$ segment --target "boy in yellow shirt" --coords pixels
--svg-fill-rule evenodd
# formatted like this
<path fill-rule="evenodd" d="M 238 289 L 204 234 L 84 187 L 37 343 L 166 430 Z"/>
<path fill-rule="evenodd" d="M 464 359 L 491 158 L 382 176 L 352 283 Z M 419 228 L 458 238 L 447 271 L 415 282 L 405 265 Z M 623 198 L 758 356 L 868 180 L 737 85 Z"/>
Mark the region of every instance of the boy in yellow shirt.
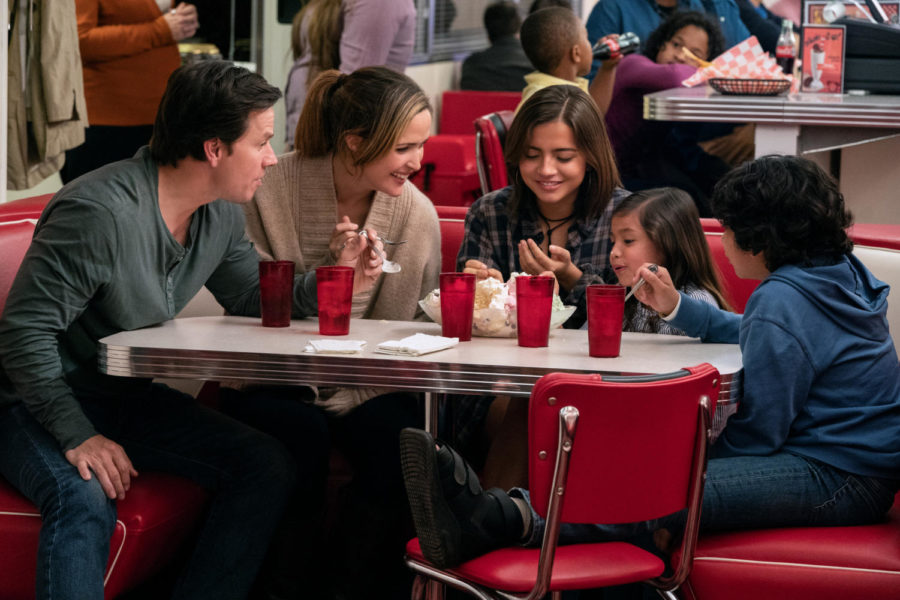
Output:
<path fill-rule="evenodd" d="M 552 7 L 539 10 L 528 16 L 522 26 L 520 36 L 523 49 L 536 70 L 525 76 L 526 84 L 519 107 L 537 90 L 553 85 L 575 85 L 591 95 L 601 112 L 605 113 L 610 103 L 616 67 L 622 56 L 615 56 L 605 61 L 592 82 L 583 77 L 590 72 L 592 61 L 592 48 L 585 26 L 572 10 L 560 7 Z M 613 34 L 602 39 L 612 38 L 616 39 L 617 35 Z"/>

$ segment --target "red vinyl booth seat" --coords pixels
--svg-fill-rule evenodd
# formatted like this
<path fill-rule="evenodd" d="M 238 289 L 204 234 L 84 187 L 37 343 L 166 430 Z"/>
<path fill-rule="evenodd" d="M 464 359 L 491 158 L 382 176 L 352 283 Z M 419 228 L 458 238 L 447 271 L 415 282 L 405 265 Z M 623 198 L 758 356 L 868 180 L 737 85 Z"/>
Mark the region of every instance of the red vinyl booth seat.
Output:
<path fill-rule="evenodd" d="M 789 598 L 793 600 L 844 600 L 853 599 L 866 600 L 900 598 L 900 498 L 891 510 L 885 523 L 865 526 L 847 527 L 790 528 L 701 535 L 695 554 L 692 573 L 682 588 L 688 600 L 701 600 L 727 598 L 731 600 L 757 600 L 761 598 Z"/>
<path fill-rule="evenodd" d="M 135 479 L 125 499 L 117 503 L 117 523 L 110 541 L 111 546 L 105 579 L 105 597 L 109 600 L 132 588 L 156 572 L 171 559 L 181 544 L 195 533 L 205 508 L 207 495 L 200 487 L 182 478 L 164 474 L 147 472 Z M 34 597 L 36 559 L 41 516 L 35 506 L 0 476 L 0 579 L 0 600 L 24 600 Z M 0 302 L 0 306 L 4 305 L 13 278 L 30 243 L 35 224 L 51 195 L 47 195 L 0 204 Z"/>

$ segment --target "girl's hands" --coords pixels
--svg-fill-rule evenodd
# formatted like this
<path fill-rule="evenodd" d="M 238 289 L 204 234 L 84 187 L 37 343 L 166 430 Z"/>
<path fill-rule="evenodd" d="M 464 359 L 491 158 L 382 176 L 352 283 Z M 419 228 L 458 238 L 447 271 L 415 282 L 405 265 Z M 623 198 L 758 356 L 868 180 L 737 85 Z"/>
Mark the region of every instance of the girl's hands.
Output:
<path fill-rule="evenodd" d="M 481 280 L 493 277 L 503 282 L 502 274 L 497 269 L 491 268 L 479 261 L 474 259 L 468 259 L 464 266 L 463 273 L 470 273 L 474 274 L 477 280 Z"/>
<path fill-rule="evenodd" d="M 572 288 L 583 273 L 572 263 L 570 252 L 561 246 L 549 245 L 550 256 L 546 255 L 532 238 L 518 242 L 519 261 L 521 269 L 531 275 L 538 275 L 545 271 L 551 271 L 556 278 L 559 284 L 568 289 Z"/>
<path fill-rule="evenodd" d="M 671 314 L 678 304 L 679 294 L 675 287 L 667 270 L 663 266 L 658 266 L 657 272 L 653 273 L 648 267 L 652 263 L 644 263 L 637 271 L 632 286 L 643 277 L 645 284 L 634 293 L 638 300 L 664 316 Z"/>

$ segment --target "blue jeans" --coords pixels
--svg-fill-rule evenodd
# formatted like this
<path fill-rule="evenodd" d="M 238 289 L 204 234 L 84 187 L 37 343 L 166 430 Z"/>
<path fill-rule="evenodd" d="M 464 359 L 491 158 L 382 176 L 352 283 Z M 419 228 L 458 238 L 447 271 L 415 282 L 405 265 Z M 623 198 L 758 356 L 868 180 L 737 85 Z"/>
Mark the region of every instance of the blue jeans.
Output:
<path fill-rule="evenodd" d="M 788 453 L 782 452 L 766 457 L 749 456 L 710 459 L 708 466 L 700 523 L 702 532 L 799 526 L 839 526 L 869 524 L 880 521 L 893 503 L 899 482 L 851 474 L 815 460 Z M 677 535 L 683 529 L 685 515 L 683 511 L 654 521 L 616 525 L 562 524 L 559 544 L 622 540 L 647 539 L 646 533 L 665 527 Z M 546 523 L 532 510 L 533 527 L 525 545 L 540 546 Z M 511 496 L 529 499 L 527 490 L 511 490 Z"/>
<path fill-rule="evenodd" d="M 172 473 L 191 479 L 212 492 L 212 499 L 196 545 L 175 588 L 173 598 L 198 599 L 246 598 L 288 496 L 295 483 L 295 464 L 281 445 L 270 437 L 197 403 L 192 397 L 159 384 L 146 385 L 127 398 L 80 398 L 82 408 L 99 433 L 121 444 L 138 471 L 149 470 Z M 109 551 L 109 539 L 116 520 L 115 502 L 106 497 L 95 477 L 85 482 L 64 456 L 58 444 L 21 403 L 0 409 L 0 473 L 39 508 L 42 518 L 37 564 L 36 593 L 37 599 L 103 599 L 103 579 Z"/>

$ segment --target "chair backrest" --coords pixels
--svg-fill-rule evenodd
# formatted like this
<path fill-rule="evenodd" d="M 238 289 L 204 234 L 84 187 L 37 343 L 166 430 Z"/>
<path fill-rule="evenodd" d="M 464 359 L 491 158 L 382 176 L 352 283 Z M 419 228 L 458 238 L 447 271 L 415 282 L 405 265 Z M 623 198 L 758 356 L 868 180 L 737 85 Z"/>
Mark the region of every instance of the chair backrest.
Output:
<path fill-rule="evenodd" d="M 0 204 L 0 254 L 3 258 L 0 262 L 0 314 L 5 304 L 9 290 L 25 254 L 31 242 L 36 222 L 47 202 L 52 198 L 52 194 L 47 194 Z"/>
<path fill-rule="evenodd" d="M 743 313 L 750 296 L 759 284 L 760 280 L 752 279 L 743 279 L 737 276 L 733 266 L 727 258 L 722 243 L 722 233 L 705 231 L 705 238 L 709 247 L 712 258 L 718 271 L 720 280 L 724 289 L 725 295 L 735 312 Z"/>
<path fill-rule="evenodd" d="M 34 220 L 20 220 L 9 222 L 0 222 L 0 256 L 4 257 L 0 263 L 0 314 L 1 314 L 14 278 L 31 241 L 35 227 Z"/>
<path fill-rule="evenodd" d="M 504 146 L 506 133 L 514 117 L 513 111 L 505 110 L 484 115 L 475 119 L 474 123 L 476 134 L 476 163 L 482 195 L 508 185 L 508 168 L 504 155 Z"/>
<path fill-rule="evenodd" d="M 456 272 L 456 260 L 464 234 L 464 224 L 467 208 L 456 206 L 435 206 L 439 219 L 441 235 L 442 272 Z"/>
<path fill-rule="evenodd" d="M 521 100 L 521 92 L 515 92 L 477 91 L 465 90 L 449 90 L 442 93 L 438 132 L 442 134 L 471 134 L 473 121 L 478 117 L 491 112 L 505 110 L 515 110 Z"/>
<path fill-rule="evenodd" d="M 705 469 L 705 433 L 701 422 L 709 423 L 718 393 L 719 373 L 711 365 L 704 364 L 667 375 L 625 377 L 555 373 L 542 377 L 532 391 L 529 410 L 529 484 L 532 504 L 539 514 L 547 516 L 551 489 L 556 489 L 559 483 L 554 484 L 555 462 L 561 436 L 559 415 L 563 407 L 573 407 L 578 410 L 577 435 L 572 446 L 560 515 L 562 522 L 583 523 L 628 523 L 661 517 L 689 507 L 698 470 Z"/>

